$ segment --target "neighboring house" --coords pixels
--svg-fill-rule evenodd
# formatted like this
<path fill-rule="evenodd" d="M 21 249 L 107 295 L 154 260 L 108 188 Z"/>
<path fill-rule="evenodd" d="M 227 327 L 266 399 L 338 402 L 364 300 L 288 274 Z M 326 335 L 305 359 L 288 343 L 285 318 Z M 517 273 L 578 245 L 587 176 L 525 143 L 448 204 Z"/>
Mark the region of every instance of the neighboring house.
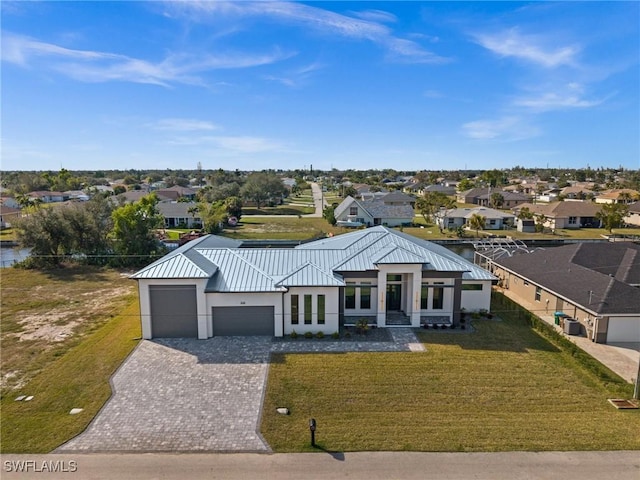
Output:
<path fill-rule="evenodd" d="M 181 198 L 188 199 L 186 200 L 194 201 L 196 196 L 196 191 L 190 188 L 176 185 L 169 188 L 161 189 L 156 190 L 155 192 L 159 197 L 163 197 L 171 200 L 176 201 Z"/>
<path fill-rule="evenodd" d="M 615 189 L 600 193 L 595 199 L 596 203 L 604 204 L 623 203 L 630 204 L 635 202 L 640 199 L 640 194 L 638 191 L 631 189 Z"/>
<path fill-rule="evenodd" d="M 490 252 L 479 253 L 488 269 L 500 279 L 500 285 L 525 302 L 539 305 L 537 311 L 547 313 L 561 312 L 580 322 L 581 332 L 594 342 L 601 343 L 624 342 L 640 342 L 640 245 L 628 242 L 610 243 L 580 243 L 519 254 L 509 257 L 491 258 Z"/>
<path fill-rule="evenodd" d="M 63 193 L 65 200 L 80 201 L 88 201 L 91 197 L 86 193 L 82 191 L 78 190 L 71 190 L 73 191 L 69 191 L 63 192 Z"/>
<path fill-rule="evenodd" d="M 422 183 L 416 183 L 408 186 L 402 190 L 406 193 L 412 193 L 418 196 L 422 196 L 426 193 L 442 193 L 448 196 L 452 196 L 456 195 L 456 186 L 448 186 L 440 184 L 433 184 L 429 185 Z"/>
<path fill-rule="evenodd" d="M 456 201 L 459 203 L 474 204 L 478 204 L 478 197 L 485 195 L 489 193 L 489 187 L 478 188 L 476 187 L 456 194 Z"/>
<path fill-rule="evenodd" d="M 20 209 L 7 206 L 0 204 L 0 228 L 10 228 L 15 220 L 21 217 L 22 214 Z"/>
<path fill-rule="evenodd" d="M 531 213 L 544 216 L 545 220 L 543 224 L 544 226 L 553 230 L 560 229 L 576 229 L 586 227 L 600 228 L 601 222 L 596 217 L 601 207 L 589 201 L 570 201 L 566 200 L 547 204 L 523 204 L 513 210 L 516 214 L 524 208 L 528 208 Z"/>
<path fill-rule="evenodd" d="M 19 203 L 17 201 L 14 197 L 5 196 L 1 196 L 3 197 L 0 197 L 0 205 L 7 207 L 19 209 L 20 207 Z"/>
<path fill-rule="evenodd" d="M 62 202 L 66 200 L 65 196 L 62 192 L 46 191 L 34 191 L 27 194 L 27 196 L 30 200 L 37 201 L 39 200 L 43 203 L 51 203 Z"/>
<path fill-rule="evenodd" d="M 362 318 L 378 328 L 401 325 L 417 328 L 423 323 L 458 324 L 461 308 L 470 311 L 490 310 L 491 287 L 496 278 L 488 272 L 439 245 L 379 226 L 304 244 L 292 249 L 274 248 L 240 248 L 242 242 L 212 235 L 193 240 L 132 275 L 138 282 L 143 338 L 172 337 L 196 337 L 202 339 L 220 335 L 267 335 L 280 337 L 291 333 L 322 332 L 329 334 L 337 332 L 342 324 L 351 324 Z"/>
<path fill-rule="evenodd" d="M 180 202 L 159 202 L 157 205 L 157 209 L 164 219 L 165 228 L 202 228 L 202 221 L 198 212 L 192 213 L 188 212 L 191 208 L 196 207 L 196 203 Z"/>
<path fill-rule="evenodd" d="M 475 204 L 488 207 L 491 206 L 493 194 L 498 193 L 503 196 L 503 202 L 501 208 L 509 209 L 530 201 L 530 196 L 516 192 L 513 192 L 501 190 L 496 190 L 489 193 L 486 192 L 475 197 Z"/>
<path fill-rule="evenodd" d="M 529 233 L 535 233 L 536 229 L 535 220 L 533 219 L 517 219 L 516 228 L 518 232 Z"/>
<path fill-rule="evenodd" d="M 625 223 L 629 225 L 640 227 L 640 200 L 628 206 L 629 207 L 628 214 L 624 218 Z"/>
<path fill-rule="evenodd" d="M 140 190 L 131 190 L 115 196 L 117 199 L 125 203 L 133 203 L 138 201 L 142 198 L 150 194 L 151 193 L 146 191 Z M 155 190 L 154 192 L 158 199 L 159 203 L 166 202 L 170 202 L 173 200 L 171 198 L 159 193 Z"/>
<path fill-rule="evenodd" d="M 393 192 L 382 197 L 377 198 L 374 200 L 357 200 L 350 196 L 344 199 L 335 209 L 334 214 L 338 225 L 345 226 L 373 226 L 377 225 L 398 226 L 412 223 L 415 215 L 413 207 L 409 204 L 402 204 L 396 194 L 401 192 Z M 413 197 L 404 196 L 414 201 Z M 387 197 L 391 203 L 386 203 Z"/>
<path fill-rule="evenodd" d="M 559 195 L 565 198 L 570 199 L 576 199 L 581 200 L 594 198 L 597 194 L 591 188 L 581 185 L 576 185 L 572 186 L 567 186 L 560 190 Z"/>
<path fill-rule="evenodd" d="M 458 208 L 446 210 L 442 210 L 435 215 L 438 226 L 442 229 L 456 229 L 459 227 L 469 228 L 469 222 L 474 213 L 485 217 L 485 223 L 484 230 L 494 230 L 501 229 L 505 226 L 512 226 L 516 220 L 513 214 L 485 207 L 476 207 L 474 208 Z"/>

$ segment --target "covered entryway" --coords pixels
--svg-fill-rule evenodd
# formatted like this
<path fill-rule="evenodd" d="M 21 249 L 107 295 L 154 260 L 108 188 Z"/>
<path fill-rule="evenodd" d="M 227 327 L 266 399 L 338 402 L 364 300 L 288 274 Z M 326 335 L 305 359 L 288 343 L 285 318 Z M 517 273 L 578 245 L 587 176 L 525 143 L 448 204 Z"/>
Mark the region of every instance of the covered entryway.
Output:
<path fill-rule="evenodd" d="M 640 319 L 636 318 L 630 318 L 621 317 L 617 318 L 610 318 L 608 323 L 607 334 L 607 343 L 614 342 L 640 342 Z"/>
<path fill-rule="evenodd" d="M 274 306 L 244 306 L 242 307 L 212 307 L 213 333 L 214 336 L 234 336 L 263 335 L 274 336 Z"/>
<path fill-rule="evenodd" d="M 198 337 L 196 286 L 193 285 L 150 285 L 149 289 L 151 320 L 151 333 L 153 338 Z"/>

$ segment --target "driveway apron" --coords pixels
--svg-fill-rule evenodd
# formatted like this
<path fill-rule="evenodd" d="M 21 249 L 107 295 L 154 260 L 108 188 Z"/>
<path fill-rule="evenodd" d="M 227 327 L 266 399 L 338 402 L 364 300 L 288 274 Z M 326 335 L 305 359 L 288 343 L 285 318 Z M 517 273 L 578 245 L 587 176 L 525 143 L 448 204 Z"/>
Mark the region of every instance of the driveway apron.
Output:
<path fill-rule="evenodd" d="M 217 337 L 205 341 L 194 339 L 165 339 L 141 342 L 112 378 L 113 395 L 85 432 L 58 448 L 56 452 L 145 451 L 229 451 L 264 452 L 271 451 L 258 432 L 262 398 L 266 379 L 271 341 L 271 337 Z"/>

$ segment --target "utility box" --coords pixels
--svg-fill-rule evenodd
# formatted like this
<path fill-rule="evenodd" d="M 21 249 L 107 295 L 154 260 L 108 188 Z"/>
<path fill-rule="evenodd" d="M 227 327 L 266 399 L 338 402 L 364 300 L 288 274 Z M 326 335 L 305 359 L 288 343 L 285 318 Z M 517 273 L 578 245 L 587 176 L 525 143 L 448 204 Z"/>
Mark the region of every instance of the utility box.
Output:
<path fill-rule="evenodd" d="M 564 321 L 564 333 L 568 334 L 569 335 L 580 335 L 581 327 L 580 329 L 580 324 L 577 320 L 569 318 L 565 318 Z"/>

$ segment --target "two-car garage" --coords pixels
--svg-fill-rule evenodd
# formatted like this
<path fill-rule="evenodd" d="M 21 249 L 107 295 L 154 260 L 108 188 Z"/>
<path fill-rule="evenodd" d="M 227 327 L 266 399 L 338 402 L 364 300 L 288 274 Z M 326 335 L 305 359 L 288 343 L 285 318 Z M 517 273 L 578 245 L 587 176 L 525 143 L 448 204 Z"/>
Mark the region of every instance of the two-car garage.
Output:
<path fill-rule="evenodd" d="M 149 290 L 151 334 L 152 338 L 170 338 L 175 337 L 198 338 L 198 315 L 197 292 L 195 285 L 150 285 Z M 274 306 L 217 306 L 211 308 L 212 322 L 212 332 L 214 336 L 236 336 L 259 335 L 274 336 Z"/>

